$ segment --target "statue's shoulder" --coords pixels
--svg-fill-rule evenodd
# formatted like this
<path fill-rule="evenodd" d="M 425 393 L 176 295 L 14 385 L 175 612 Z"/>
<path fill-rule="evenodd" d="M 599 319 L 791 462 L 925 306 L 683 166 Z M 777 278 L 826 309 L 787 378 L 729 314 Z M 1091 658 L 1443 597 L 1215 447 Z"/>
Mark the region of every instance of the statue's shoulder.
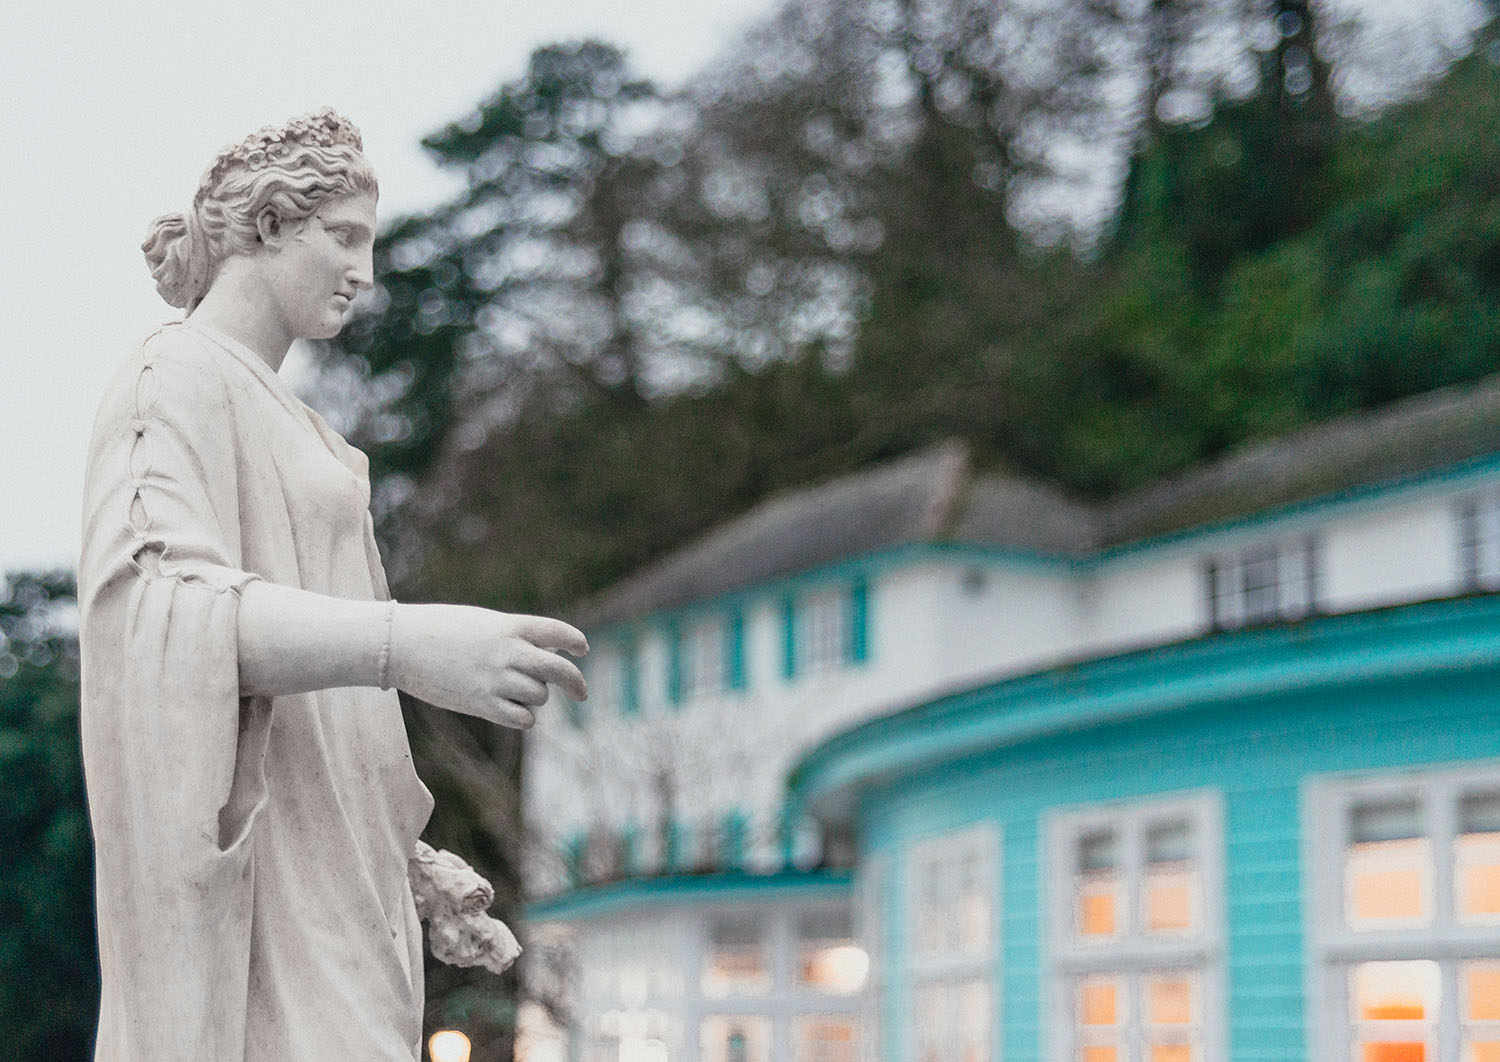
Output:
<path fill-rule="evenodd" d="M 146 416 L 165 407 L 184 412 L 194 410 L 222 410 L 229 397 L 221 367 L 208 340 L 177 324 L 168 324 L 154 330 L 138 341 L 127 354 L 108 389 L 106 406 L 111 396 L 122 402 L 137 417 Z"/>

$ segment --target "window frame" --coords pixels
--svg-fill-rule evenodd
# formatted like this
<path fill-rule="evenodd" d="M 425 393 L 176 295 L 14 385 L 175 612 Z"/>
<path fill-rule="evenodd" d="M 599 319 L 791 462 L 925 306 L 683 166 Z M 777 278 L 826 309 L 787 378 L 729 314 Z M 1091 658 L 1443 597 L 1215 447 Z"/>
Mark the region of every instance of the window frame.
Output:
<path fill-rule="evenodd" d="M 1238 630 L 1303 619 L 1320 614 L 1323 585 L 1323 535 L 1315 530 L 1249 542 L 1237 548 L 1214 552 L 1203 557 L 1200 566 L 1201 599 L 1205 610 L 1207 628 L 1212 631 Z M 1267 597 L 1271 600 L 1259 602 L 1252 610 L 1252 596 Z M 1251 575 L 1256 573 L 1263 577 L 1252 584 Z M 1272 581 L 1264 581 L 1268 572 Z"/>
<path fill-rule="evenodd" d="M 1347 1058 L 1354 1024 L 1349 1008 L 1349 973 L 1358 962 L 1429 960 L 1437 962 L 1440 974 L 1439 1006 L 1434 1035 L 1436 1059 L 1461 1058 L 1460 963 L 1466 961 L 1500 961 L 1500 925 L 1459 923 L 1455 901 L 1455 840 L 1459 835 L 1459 800 L 1466 791 L 1500 788 L 1500 759 L 1445 766 L 1387 769 L 1312 778 L 1303 784 L 1303 864 L 1306 869 L 1304 907 L 1307 917 L 1305 965 L 1315 1057 Z M 1395 800 L 1416 794 L 1420 818 L 1431 849 L 1432 923 L 1402 928 L 1350 929 L 1344 920 L 1345 858 L 1350 838 L 1350 810 L 1358 801 Z"/>
<path fill-rule="evenodd" d="M 1054 809 L 1047 815 L 1045 851 L 1040 865 L 1043 895 L 1046 899 L 1044 995 L 1048 1002 L 1046 1058 L 1067 1062 L 1076 1058 L 1076 1021 L 1069 1002 L 1073 980 L 1090 975 L 1122 974 L 1131 984 L 1150 972 L 1179 969 L 1197 972 L 1203 1062 L 1221 1062 L 1228 1057 L 1228 1020 L 1225 965 L 1226 934 L 1224 813 L 1222 795 L 1216 790 L 1206 789 Z M 1184 817 L 1192 824 L 1200 877 L 1200 930 L 1192 937 L 1145 939 L 1134 928 L 1143 889 L 1145 838 L 1151 823 Z M 1121 846 L 1121 872 L 1128 923 L 1116 940 L 1086 943 L 1074 940 L 1073 859 L 1079 837 L 1106 827 L 1113 830 Z M 1127 994 L 1126 1058 L 1134 1046 L 1143 1046 L 1133 991 Z"/>
<path fill-rule="evenodd" d="M 902 918 L 905 967 L 902 1002 L 907 1020 L 908 1057 L 918 1058 L 919 1034 L 916 997 L 923 987 L 946 986 L 950 991 L 967 982 L 978 981 L 984 986 L 988 1008 L 986 1062 L 1001 1062 L 1001 1008 L 999 960 L 1001 953 L 1000 927 L 1003 910 L 1000 826 L 985 821 L 910 842 L 903 857 L 905 902 Z M 923 953 L 916 943 L 920 924 L 920 873 L 934 863 L 956 863 L 971 853 L 977 857 L 981 889 L 989 905 L 988 938 L 983 949 L 974 953 Z M 947 1049 L 956 1058 L 957 1029 L 948 1029 Z"/>
<path fill-rule="evenodd" d="M 886 906 L 889 890 L 887 877 L 888 861 L 883 855 L 875 855 L 860 861 L 857 869 L 853 897 L 853 916 L 855 940 L 864 949 L 869 960 L 869 971 L 861 994 L 859 1010 L 861 1062 L 878 1062 L 882 1057 L 885 1028 L 883 1020 L 886 980 L 884 963 L 886 955 L 884 934 L 888 925 L 888 912 Z"/>
<path fill-rule="evenodd" d="M 1452 511 L 1454 523 L 1456 553 L 1455 560 L 1456 582 L 1460 592 L 1473 593 L 1500 589 L 1500 489 L 1491 487 L 1466 493 L 1454 501 Z"/>

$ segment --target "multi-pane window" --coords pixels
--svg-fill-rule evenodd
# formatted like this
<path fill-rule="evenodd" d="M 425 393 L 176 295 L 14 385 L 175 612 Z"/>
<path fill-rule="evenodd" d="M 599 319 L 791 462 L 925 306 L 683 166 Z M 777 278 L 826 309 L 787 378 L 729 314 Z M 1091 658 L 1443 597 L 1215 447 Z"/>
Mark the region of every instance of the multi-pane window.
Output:
<path fill-rule="evenodd" d="M 700 1027 L 701 1062 L 771 1062 L 772 1046 L 772 1022 L 768 1017 L 749 1015 L 711 1015 L 703 1018 Z"/>
<path fill-rule="evenodd" d="M 1458 569 L 1462 586 L 1467 590 L 1490 589 L 1500 587 L 1500 492 L 1492 490 L 1462 498 L 1455 509 L 1458 537 Z"/>
<path fill-rule="evenodd" d="M 851 1017 L 838 1015 L 801 1015 L 792 1020 L 792 1062 L 858 1062 L 860 1049 L 857 1021 Z"/>
<path fill-rule="evenodd" d="M 1312 534 L 1257 544 L 1249 548 L 1208 558 L 1203 565 L 1204 596 L 1210 626 L 1214 629 L 1234 628 L 1302 618 L 1314 612 L 1318 603 L 1320 568 L 1319 541 Z"/>
<path fill-rule="evenodd" d="M 869 972 L 869 957 L 854 939 L 851 910 L 846 906 L 811 909 L 803 913 L 797 919 L 796 981 L 799 988 L 832 995 L 854 995 L 863 988 Z"/>
<path fill-rule="evenodd" d="M 782 674 L 787 680 L 802 675 L 832 672 L 867 660 L 869 647 L 869 586 L 862 578 L 849 583 L 824 587 L 810 593 L 788 597 L 783 601 L 782 616 L 783 631 Z"/>
<path fill-rule="evenodd" d="M 801 670 L 812 674 L 843 667 L 848 658 L 849 629 L 847 592 L 835 589 L 818 592 L 804 599 L 802 611 L 804 636 L 801 652 Z"/>
<path fill-rule="evenodd" d="M 1058 999 L 1057 1058 L 1071 1062 L 1201 1062 L 1212 1057 L 1221 1032 L 1215 1019 L 1220 980 L 1220 827 L 1216 801 L 1206 795 L 1184 799 L 1095 809 L 1057 816 L 1053 822 L 1051 855 L 1053 890 L 1052 970 Z"/>
<path fill-rule="evenodd" d="M 992 1056 L 995 903 L 998 850 L 995 833 L 985 826 L 915 844 L 908 857 L 910 910 L 907 917 L 912 1026 L 917 1062 L 988 1062 Z"/>
<path fill-rule="evenodd" d="M 721 692 L 725 686 L 727 630 L 722 618 L 714 617 L 701 619 L 690 628 L 685 648 L 684 674 L 684 692 L 689 699 Z"/>
<path fill-rule="evenodd" d="M 1308 827 L 1316 852 L 1314 928 L 1325 1022 L 1320 1031 L 1326 1056 L 1365 1062 L 1500 1062 L 1500 766 L 1328 783 L 1314 788 Z"/>
<path fill-rule="evenodd" d="M 766 994 L 772 986 L 772 974 L 762 918 L 754 914 L 726 914 L 713 918 L 709 927 L 707 952 L 701 980 L 701 991 L 704 996 L 710 998 Z"/>

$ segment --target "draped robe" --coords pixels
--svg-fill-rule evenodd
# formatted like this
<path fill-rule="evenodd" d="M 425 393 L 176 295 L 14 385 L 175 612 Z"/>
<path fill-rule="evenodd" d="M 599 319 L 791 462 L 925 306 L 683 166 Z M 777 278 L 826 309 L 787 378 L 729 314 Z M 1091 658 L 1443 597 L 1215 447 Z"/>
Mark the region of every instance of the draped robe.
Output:
<path fill-rule="evenodd" d="M 431 797 L 414 770 L 395 692 L 352 687 L 272 698 L 239 695 L 237 616 L 241 590 L 255 578 L 346 599 L 381 600 L 389 595 L 371 527 L 367 460 L 298 399 L 262 359 L 230 338 L 186 321 L 161 328 L 129 355 L 101 403 L 88 456 L 79 586 L 84 766 L 95 842 L 102 995 L 95 1062 L 313 1062 L 327 1059 L 409 1062 L 419 1054 L 422 995 L 421 937 L 407 880 L 407 861 L 431 810 Z"/>

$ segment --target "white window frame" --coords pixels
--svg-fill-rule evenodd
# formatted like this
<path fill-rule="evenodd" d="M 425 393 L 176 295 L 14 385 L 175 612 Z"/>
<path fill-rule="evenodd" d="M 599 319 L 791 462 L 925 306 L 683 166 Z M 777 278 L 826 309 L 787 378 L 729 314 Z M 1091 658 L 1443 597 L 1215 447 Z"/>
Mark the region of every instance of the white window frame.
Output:
<path fill-rule="evenodd" d="M 873 856 L 861 861 L 855 882 L 854 927 L 856 940 L 869 958 L 869 971 L 860 1001 L 861 1059 L 865 1062 L 878 1062 L 882 1058 L 885 979 L 885 952 L 883 935 L 886 929 L 885 904 L 887 893 L 887 860 L 881 856 Z"/>
<path fill-rule="evenodd" d="M 1205 557 L 1202 565 L 1203 599 L 1208 629 L 1227 630 L 1304 618 L 1317 613 L 1321 598 L 1323 543 L 1318 532 L 1306 532 L 1262 541 Z M 1274 570 L 1274 582 L 1250 584 L 1251 574 L 1258 566 L 1271 566 Z M 1249 600 L 1252 593 L 1267 593 L 1273 598 L 1272 604 L 1251 613 Z"/>
<path fill-rule="evenodd" d="M 1456 500 L 1453 507 L 1456 550 L 1455 567 L 1459 592 L 1470 592 L 1500 588 L 1500 489 L 1489 488 L 1467 494 Z"/>
<path fill-rule="evenodd" d="M 850 627 L 850 587 L 840 584 L 817 590 L 805 596 L 799 606 L 802 613 L 802 629 L 798 647 L 797 672 L 811 676 L 834 672 L 848 666 L 852 633 Z"/>
<path fill-rule="evenodd" d="M 1303 865 L 1312 871 L 1306 875 L 1307 951 L 1307 991 L 1314 1022 L 1315 1058 L 1347 1059 L 1352 1028 L 1349 1010 L 1348 971 L 1358 962 L 1388 960 L 1433 960 L 1439 963 L 1441 978 L 1435 1062 L 1456 1062 L 1460 1057 L 1461 1022 L 1455 1002 L 1459 999 L 1458 963 L 1465 960 L 1500 960 L 1500 925 L 1460 925 L 1454 909 L 1453 844 L 1458 831 L 1458 798 L 1466 791 L 1500 785 L 1500 760 L 1456 766 L 1315 778 L 1304 785 L 1303 816 Z M 1417 795 L 1424 831 L 1432 850 L 1432 923 L 1410 928 L 1358 930 L 1347 928 L 1344 917 L 1344 860 L 1349 840 L 1349 808 L 1358 801 L 1395 799 Z"/>
<path fill-rule="evenodd" d="M 1000 1039 L 997 1035 L 1001 1020 L 997 962 L 1000 951 L 1000 922 L 1002 916 L 1000 838 L 999 828 L 987 822 L 911 843 L 905 854 L 906 900 L 904 916 L 906 972 L 905 999 L 910 1058 L 916 1057 L 918 1031 L 916 1009 L 916 996 L 923 987 L 978 981 L 986 987 L 988 1008 L 988 1040 L 984 1057 L 987 1062 L 1000 1062 Z M 926 868 L 936 863 L 954 864 L 971 855 L 979 868 L 979 885 L 989 904 L 989 935 L 982 948 L 970 953 L 922 953 L 916 940 L 920 924 L 920 878 Z M 952 1029 L 946 1051 L 951 1058 L 959 1058 L 956 1029 Z"/>
<path fill-rule="evenodd" d="M 1174 795 L 1056 810 L 1048 817 L 1046 854 L 1042 862 L 1043 894 L 1047 899 L 1047 957 L 1046 990 L 1050 997 L 1049 1049 L 1045 1057 L 1063 1062 L 1077 1058 L 1070 981 L 1092 973 L 1137 975 L 1159 970 L 1190 969 L 1199 973 L 1203 1062 L 1223 1062 L 1227 1057 L 1227 1012 L 1225 984 L 1224 819 L 1222 799 L 1218 791 L 1198 790 Z M 1107 827 L 1119 838 L 1126 911 L 1133 922 L 1140 910 L 1144 860 L 1144 839 L 1150 823 L 1185 818 L 1193 825 L 1201 888 L 1200 933 L 1184 938 L 1141 938 L 1127 926 L 1116 941 L 1083 943 L 1073 939 L 1074 858 L 1079 837 Z M 1138 1024 L 1132 1013 L 1126 1028 L 1132 1042 L 1140 1040 Z"/>
<path fill-rule="evenodd" d="M 729 624 L 723 616 L 705 616 L 693 622 L 689 628 L 681 650 L 684 654 L 682 684 L 682 700 L 688 702 L 721 694 L 727 687 Z"/>

